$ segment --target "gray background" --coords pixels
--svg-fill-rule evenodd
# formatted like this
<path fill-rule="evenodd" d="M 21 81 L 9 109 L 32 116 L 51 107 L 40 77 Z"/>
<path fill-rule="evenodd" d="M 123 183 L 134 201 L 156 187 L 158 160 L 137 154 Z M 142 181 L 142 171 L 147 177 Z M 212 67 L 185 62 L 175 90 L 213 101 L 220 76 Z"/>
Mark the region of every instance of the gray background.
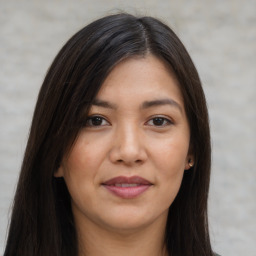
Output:
<path fill-rule="evenodd" d="M 256 255 L 256 203 L 255 199 L 256 191 L 256 163 L 255 159 L 256 151 L 256 15 L 256 0 L 165 0 L 159 1 L 149 0 L 139 1 L 133 0 L 127 1 L 101 0 L 85 1 L 81 0 L 69 1 L 51 0 L 26 1 L 18 0 L 0 0 L 0 58 L 1 62 L 0 77 L 0 231 L 0 256 L 3 250 L 10 208 L 25 146 L 33 110 L 38 91 L 47 69 L 57 52 L 70 36 L 89 22 L 104 15 L 114 13 L 118 10 L 124 10 L 135 14 L 152 15 L 160 18 L 171 26 L 177 33 L 191 54 L 201 76 L 208 102 L 211 122 L 213 153 L 213 162 L 209 206 L 209 215 L 211 236 L 214 249 L 223 256 Z"/>

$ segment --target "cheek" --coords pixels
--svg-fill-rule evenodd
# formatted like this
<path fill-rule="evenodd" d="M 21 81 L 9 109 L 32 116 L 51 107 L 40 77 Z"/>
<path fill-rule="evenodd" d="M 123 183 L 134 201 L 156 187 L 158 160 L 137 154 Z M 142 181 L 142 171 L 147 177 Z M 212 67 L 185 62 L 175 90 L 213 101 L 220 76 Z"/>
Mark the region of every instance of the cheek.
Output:
<path fill-rule="evenodd" d="M 183 177 L 185 166 L 188 149 L 188 145 L 186 142 L 182 147 L 179 143 L 177 144 L 171 140 L 156 148 L 155 147 L 155 152 L 154 162 L 156 170 L 156 179 L 160 189 L 161 193 L 161 197 L 159 200 L 159 208 L 164 206 L 167 210 L 173 202 L 180 188 Z"/>
<path fill-rule="evenodd" d="M 177 136 L 172 137 L 174 138 L 167 138 L 161 143 L 155 143 L 155 147 L 151 149 L 151 153 L 154 164 L 156 171 L 156 179 L 160 189 L 162 192 L 162 197 L 159 202 L 167 207 L 171 205 L 179 190 L 182 180 L 185 168 L 187 156 L 188 152 L 189 144 L 187 137 Z"/>
<path fill-rule="evenodd" d="M 64 179 L 68 187 L 70 194 L 78 193 L 79 195 L 79 190 L 83 190 L 88 187 L 89 183 L 93 183 L 93 178 L 95 174 L 93 172 L 93 166 L 89 166 L 94 162 L 93 158 L 85 149 L 80 143 L 76 143 L 69 154 L 63 159 L 62 164 L 63 173 Z"/>
<path fill-rule="evenodd" d="M 93 173 L 97 168 L 97 167 L 100 163 L 103 149 L 101 148 L 104 148 L 93 141 L 91 143 L 90 141 L 87 137 L 82 135 L 78 139 L 75 144 L 70 153 L 67 157 L 64 162 L 64 164 L 67 168 L 65 169 L 67 170 L 71 173 L 75 174 L 81 173 L 81 175 L 85 175 L 89 173 Z"/>
<path fill-rule="evenodd" d="M 99 178 L 101 174 L 100 170 L 106 154 L 106 149 L 94 138 L 86 136 L 86 134 L 81 134 L 78 138 L 70 152 L 63 160 L 62 163 L 63 175 L 69 191 L 73 200 L 77 202 L 81 201 L 82 202 L 85 200 L 83 195 L 86 195 L 87 201 L 90 201 L 93 194 L 95 194 L 95 189 L 99 181 Z"/>
<path fill-rule="evenodd" d="M 85 144 L 82 140 L 78 140 L 74 145 L 70 153 L 66 157 L 63 161 L 62 165 L 64 177 L 65 182 L 67 186 L 73 202 L 78 207 L 85 204 L 90 205 L 92 204 L 91 200 L 90 195 L 94 193 L 95 176 L 97 172 L 95 167 L 97 163 L 95 163 L 95 159 L 92 153 L 94 150 L 87 150 L 90 148 L 89 144 Z"/>
<path fill-rule="evenodd" d="M 158 165 L 160 170 L 163 170 L 164 173 L 171 175 L 175 175 L 176 172 L 184 171 L 188 152 L 189 144 L 186 140 L 168 139 L 163 142 L 164 143 L 158 144 L 159 143 L 154 143 L 155 146 L 151 149 L 151 155 L 154 155 L 154 160 L 157 165 Z"/>

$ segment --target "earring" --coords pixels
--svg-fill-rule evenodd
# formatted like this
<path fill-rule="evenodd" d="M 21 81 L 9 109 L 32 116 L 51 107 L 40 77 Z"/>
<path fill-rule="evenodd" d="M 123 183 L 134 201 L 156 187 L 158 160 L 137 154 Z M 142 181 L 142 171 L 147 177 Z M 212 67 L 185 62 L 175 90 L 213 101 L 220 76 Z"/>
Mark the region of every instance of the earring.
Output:
<path fill-rule="evenodd" d="M 192 159 L 189 159 L 188 161 L 188 165 L 191 167 L 193 167 L 194 163 L 193 165 Z"/>

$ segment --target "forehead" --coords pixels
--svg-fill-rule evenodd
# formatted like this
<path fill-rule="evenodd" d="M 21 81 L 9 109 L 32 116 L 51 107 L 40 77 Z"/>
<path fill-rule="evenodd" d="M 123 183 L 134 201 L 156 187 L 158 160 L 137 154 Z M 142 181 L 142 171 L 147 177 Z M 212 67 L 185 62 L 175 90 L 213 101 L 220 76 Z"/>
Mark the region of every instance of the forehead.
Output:
<path fill-rule="evenodd" d="M 145 57 L 130 58 L 123 61 L 114 67 L 104 82 L 96 98 L 102 100 L 118 102 L 121 104 L 130 101 L 130 103 L 138 101 L 139 102 L 147 100 L 154 100 L 166 98 L 170 98 L 176 101 L 183 106 L 183 98 L 180 90 L 178 81 L 172 70 L 160 59 L 152 55 L 149 55 Z"/>

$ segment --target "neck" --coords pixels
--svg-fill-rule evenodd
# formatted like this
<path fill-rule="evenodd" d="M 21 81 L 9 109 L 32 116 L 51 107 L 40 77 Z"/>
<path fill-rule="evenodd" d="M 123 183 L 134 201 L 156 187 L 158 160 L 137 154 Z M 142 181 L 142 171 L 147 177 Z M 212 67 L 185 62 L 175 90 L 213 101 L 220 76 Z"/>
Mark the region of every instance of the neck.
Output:
<path fill-rule="evenodd" d="M 102 256 L 100 255 L 109 256 L 128 256 L 132 255 L 149 256 L 168 256 L 165 246 L 165 224 L 167 223 L 160 220 L 160 223 L 155 223 L 146 227 L 135 230 L 110 230 L 103 229 L 93 223 L 83 223 L 87 225 L 79 223 L 78 232 L 79 256 Z"/>

